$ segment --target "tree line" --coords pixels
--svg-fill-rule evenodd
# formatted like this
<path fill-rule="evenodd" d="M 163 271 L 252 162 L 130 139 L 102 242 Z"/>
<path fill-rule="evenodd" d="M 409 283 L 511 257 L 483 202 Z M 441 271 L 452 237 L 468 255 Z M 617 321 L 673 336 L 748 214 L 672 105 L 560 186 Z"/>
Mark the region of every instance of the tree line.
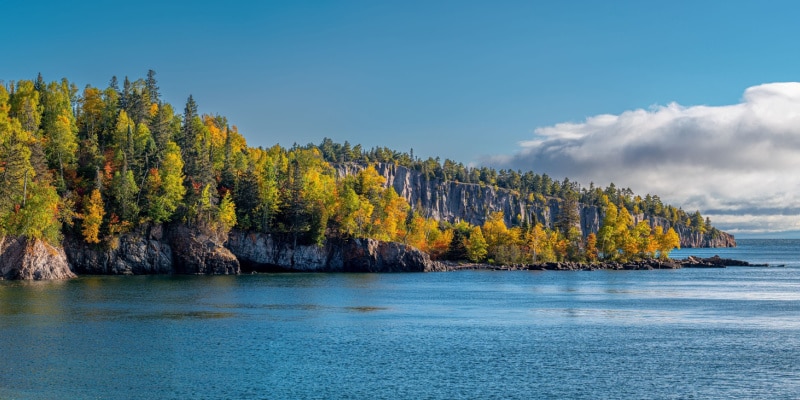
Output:
<path fill-rule="evenodd" d="M 715 229 L 697 213 L 690 214 L 662 204 L 657 196 L 635 197 L 629 189 L 581 187 L 574 182 L 553 180 L 545 174 L 485 168 L 468 168 L 451 160 L 421 159 L 385 148 L 362 149 L 360 145 L 338 144 L 326 138 L 319 145 L 252 147 L 224 116 L 199 113 L 194 97 L 189 96 L 181 114 L 162 99 L 154 70 L 143 79 L 118 81 L 115 76 L 104 89 L 87 85 L 82 91 L 66 79 L 46 83 L 42 77 L 0 85 L 0 234 L 25 236 L 57 243 L 64 232 L 81 237 L 88 244 L 113 246 L 117 237 L 139 225 L 177 222 L 192 225 L 223 242 L 232 227 L 282 236 L 294 245 L 320 243 L 331 237 L 366 237 L 409 244 L 429 253 L 435 258 L 504 263 L 665 257 L 679 242 L 674 230 L 663 232 L 644 221 L 634 226 L 631 213 L 645 212 L 702 230 Z M 516 226 L 506 227 L 502 213 L 491 214 L 482 226 L 432 220 L 410 206 L 370 165 L 354 175 L 337 177 L 332 162 L 395 163 L 414 169 L 428 178 L 497 186 L 534 198 L 559 197 L 563 210 L 554 228 L 523 222 Z M 604 208 L 605 217 L 599 233 L 582 237 L 576 223 L 578 201 Z"/>

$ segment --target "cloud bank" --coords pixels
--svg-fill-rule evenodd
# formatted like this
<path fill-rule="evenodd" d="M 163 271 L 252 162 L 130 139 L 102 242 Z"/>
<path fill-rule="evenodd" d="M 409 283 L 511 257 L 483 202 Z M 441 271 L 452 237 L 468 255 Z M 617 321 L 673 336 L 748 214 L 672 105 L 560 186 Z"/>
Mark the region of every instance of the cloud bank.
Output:
<path fill-rule="evenodd" d="M 800 230 L 800 82 L 765 84 L 748 88 L 739 104 L 724 106 L 682 106 L 676 103 L 625 112 L 619 115 L 601 115 L 590 117 L 581 123 L 564 123 L 535 129 L 533 139 L 520 142 L 521 150 L 515 155 L 493 157 L 489 162 L 496 166 L 546 173 L 554 178 L 568 177 L 585 185 L 591 182 L 604 187 L 613 181 L 619 187 L 629 187 L 642 196 L 647 193 L 659 195 L 664 202 L 689 211 L 699 210 L 721 229 L 734 233 L 755 233 Z"/>

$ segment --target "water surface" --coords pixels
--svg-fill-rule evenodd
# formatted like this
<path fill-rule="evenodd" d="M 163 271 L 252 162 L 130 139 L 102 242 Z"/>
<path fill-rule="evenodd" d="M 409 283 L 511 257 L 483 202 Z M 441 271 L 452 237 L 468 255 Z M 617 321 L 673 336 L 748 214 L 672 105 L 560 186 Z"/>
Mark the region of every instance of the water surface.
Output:
<path fill-rule="evenodd" d="M 270 274 L 206 277 L 85 277 L 65 282 L 0 282 L 0 399 L 77 398 L 213 398 L 318 399 L 587 398 L 796 398 L 800 393 L 800 284 L 797 243 L 766 243 L 716 250 L 715 254 L 758 262 L 781 262 L 788 267 L 625 271 L 471 271 L 419 274 Z"/>

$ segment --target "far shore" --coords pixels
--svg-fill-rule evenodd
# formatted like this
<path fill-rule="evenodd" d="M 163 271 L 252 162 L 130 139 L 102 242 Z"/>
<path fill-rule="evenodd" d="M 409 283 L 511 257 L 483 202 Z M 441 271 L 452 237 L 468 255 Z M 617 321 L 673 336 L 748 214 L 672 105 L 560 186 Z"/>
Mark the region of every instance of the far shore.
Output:
<path fill-rule="evenodd" d="M 491 270 L 508 271 L 521 270 L 582 271 L 605 270 L 644 270 L 667 269 L 694 268 L 756 267 L 770 267 L 770 264 L 752 264 L 747 261 L 723 258 L 716 256 L 705 258 L 690 256 L 684 259 L 670 259 L 664 260 L 652 259 L 624 262 L 611 261 L 607 262 L 552 262 L 528 264 L 520 264 L 498 265 L 483 263 L 477 263 L 444 261 L 440 262 L 445 271 L 474 270 Z M 774 265 L 774 267 L 781 267 L 784 265 Z"/>

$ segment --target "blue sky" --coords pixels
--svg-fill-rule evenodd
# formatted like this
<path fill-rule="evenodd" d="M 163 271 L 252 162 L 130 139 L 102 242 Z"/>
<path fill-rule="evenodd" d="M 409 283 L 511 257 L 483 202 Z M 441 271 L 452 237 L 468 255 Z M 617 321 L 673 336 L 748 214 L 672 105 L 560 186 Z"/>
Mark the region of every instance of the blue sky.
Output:
<path fill-rule="evenodd" d="M 741 220 L 766 210 L 751 210 L 760 199 L 722 191 L 705 200 L 695 192 L 672 190 L 681 180 L 657 187 L 626 179 L 628 164 L 617 164 L 618 169 L 588 174 L 564 167 L 574 159 L 540 162 L 542 155 L 531 150 L 531 140 L 563 140 L 576 132 L 594 132 L 587 121 L 599 115 L 621 115 L 638 109 L 664 118 L 654 110 L 672 103 L 693 111 L 692 106 L 724 107 L 745 103 L 745 91 L 765 83 L 797 81 L 800 68 L 800 3 L 789 1 L 613 1 L 283 1 L 279 2 L 145 1 L 135 2 L 97 1 L 72 2 L 54 1 L 2 3 L 0 12 L 4 17 L 0 29 L 4 42 L 0 73 L 2 80 L 33 79 L 40 71 L 47 81 L 66 77 L 80 85 L 106 86 L 110 76 L 143 78 L 149 68 L 155 70 L 165 99 L 180 110 L 190 93 L 197 101 L 201 112 L 222 114 L 239 127 L 251 145 L 319 143 L 323 137 L 371 146 L 380 145 L 470 163 L 486 163 L 541 172 L 604 185 L 614 181 L 641 193 L 661 188 L 661 197 L 688 209 L 709 209 L 726 228 L 746 233 L 800 229 L 800 222 L 770 226 Z M 699 164 L 689 174 L 700 177 L 714 169 L 713 165 Z M 786 210 L 795 208 L 793 192 L 782 192 Z M 775 176 L 757 166 L 750 168 L 764 180 Z M 578 131 L 556 129 L 566 122 L 580 125 Z M 612 147 L 598 159 L 620 156 Z M 725 140 L 702 129 L 691 133 Z M 692 135 L 675 138 L 692 146 Z M 656 167 L 651 177 L 664 179 Z M 705 181 L 690 180 L 693 185 L 704 186 Z M 687 119 L 677 112 L 676 121 Z"/>

